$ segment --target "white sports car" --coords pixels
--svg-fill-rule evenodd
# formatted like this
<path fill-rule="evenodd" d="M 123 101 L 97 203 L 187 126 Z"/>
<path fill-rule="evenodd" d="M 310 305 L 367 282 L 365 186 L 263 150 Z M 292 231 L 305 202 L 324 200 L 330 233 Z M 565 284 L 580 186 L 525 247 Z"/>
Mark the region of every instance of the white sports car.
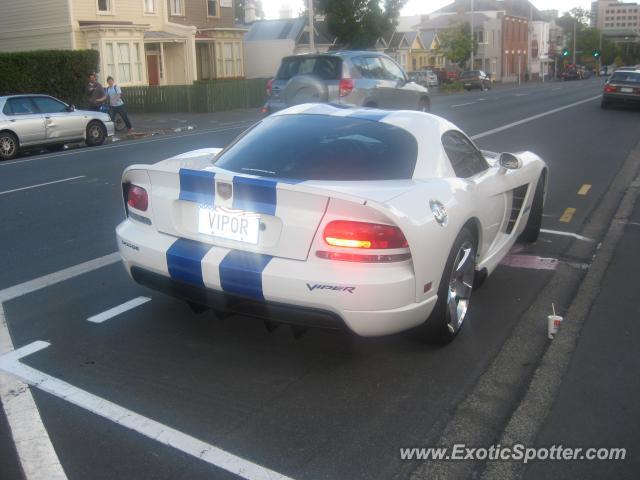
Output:
<path fill-rule="evenodd" d="M 535 242 L 540 229 L 548 172 L 546 164 L 532 152 L 498 154 L 479 150 L 461 130 L 442 118 L 423 112 L 344 108 L 325 104 L 305 104 L 286 109 L 261 120 L 224 149 L 199 149 L 150 165 L 133 165 L 125 170 L 122 183 L 127 219 L 117 227 L 117 242 L 127 271 L 137 282 L 188 301 L 194 308 L 211 307 L 217 312 L 229 312 L 264 318 L 270 327 L 278 323 L 333 328 L 346 327 L 360 336 L 380 336 L 419 326 L 431 340 L 446 344 L 455 337 L 465 318 L 473 288 L 494 270 L 516 240 Z"/>

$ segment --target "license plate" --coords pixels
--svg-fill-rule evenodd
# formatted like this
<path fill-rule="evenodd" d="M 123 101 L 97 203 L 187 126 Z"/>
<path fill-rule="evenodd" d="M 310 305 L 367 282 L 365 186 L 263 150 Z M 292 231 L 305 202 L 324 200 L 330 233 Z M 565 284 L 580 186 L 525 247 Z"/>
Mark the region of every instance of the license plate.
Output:
<path fill-rule="evenodd" d="M 221 238 L 253 244 L 257 244 L 259 237 L 260 215 L 255 213 L 228 209 L 222 207 L 208 208 L 200 207 L 199 212 L 198 231 L 201 233 Z"/>
<path fill-rule="evenodd" d="M 633 88 L 625 87 L 621 87 L 620 91 L 623 93 L 633 93 Z"/>

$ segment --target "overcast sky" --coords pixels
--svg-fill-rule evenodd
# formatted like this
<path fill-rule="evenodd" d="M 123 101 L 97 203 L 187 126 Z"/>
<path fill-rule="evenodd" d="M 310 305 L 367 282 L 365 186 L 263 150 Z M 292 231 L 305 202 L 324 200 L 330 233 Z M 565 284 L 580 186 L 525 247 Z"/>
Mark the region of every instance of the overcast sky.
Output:
<path fill-rule="evenodd" d="M 413 15 L 429 13 L 445 5 L 451 3 L 451 0 L 409 0 L 401 13 L 403 15 Z M 303 10 L 304 0 L 262 0 L 266 18 L 279 18 L 279 11 L 282 6 L 288 5 L 291 9 L 294 16 L 298 13 Z M 575 7 L 579 6 L 586 9 L 590 9 L 591 0 L 533 0 L 533 4 L 540 9 L 557 9 L 561 12 L 567 11 Z"/>

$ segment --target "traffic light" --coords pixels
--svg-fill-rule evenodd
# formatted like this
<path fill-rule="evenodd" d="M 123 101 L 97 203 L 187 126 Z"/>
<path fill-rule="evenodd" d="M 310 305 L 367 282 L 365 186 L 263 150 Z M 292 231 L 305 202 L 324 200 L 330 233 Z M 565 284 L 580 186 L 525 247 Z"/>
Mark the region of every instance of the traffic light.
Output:
<path fill-rule="evenodd" d="M 601 51 L 598 49 L 594 49 L 592 53 L 592 56 L 595 58 L 597 58 L 601 56 Z"/>
<path fill-rule="evenodd" d="M 564 57 L 568 57 L 570 53 L 568 48 L 564 47 L 566 48 L 563 48 L 562 52 L 562 56 Z"/>

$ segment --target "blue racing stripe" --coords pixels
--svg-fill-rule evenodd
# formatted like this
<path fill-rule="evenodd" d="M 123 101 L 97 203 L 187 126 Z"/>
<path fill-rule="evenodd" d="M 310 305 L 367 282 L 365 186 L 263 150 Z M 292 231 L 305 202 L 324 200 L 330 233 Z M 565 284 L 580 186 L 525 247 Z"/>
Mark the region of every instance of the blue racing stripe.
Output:
<path fill-rule="evenodd" d="M 260 300 L 264 300 L 262 285 L 262 273 L 270 261 L 274 257 L 267 255 L 263 255 L 244 251 L 232 250 L 224 257 L 219 266 L 219 272 L 222 289 L 226 292 Z"/>
<path fill-rule="evenodd" d="M 180 192 L 179 199 L 210 206 L 214 206 L 215 192 L 215 180 L 214 182 L 215 173 L 210 171 L 185 169 L 183 168 L 179 170 L 180 184 Z"/>
<path fill-rule="evenodd" d="M 235 176 L 233 180 L 233 201 L 232 208 L 234 209 L 271 215 L 275 215 L 276 205 L 277 190 L 276 188 L 277 182 L 272 180 Z"/>
<path fill-rule="evenodd" d="M 379 121 L 388 116 L 391 112 L 384 111 L 372 109 L 372 110 L 363 109 L 359 109 L 348 115 L 349 118 L 356 118 L 366 120 Z"/>
<path fill-rule="evenodd" d="M 193 240 L 182 238 L 178 238 L 166 252 L 166 257 L 169 274 L 172 279 L 191 284 L 200 286 L 204 286 L 201 262 L 206 253 L 212 248 L 211 245 L 204 244 Z"/>

